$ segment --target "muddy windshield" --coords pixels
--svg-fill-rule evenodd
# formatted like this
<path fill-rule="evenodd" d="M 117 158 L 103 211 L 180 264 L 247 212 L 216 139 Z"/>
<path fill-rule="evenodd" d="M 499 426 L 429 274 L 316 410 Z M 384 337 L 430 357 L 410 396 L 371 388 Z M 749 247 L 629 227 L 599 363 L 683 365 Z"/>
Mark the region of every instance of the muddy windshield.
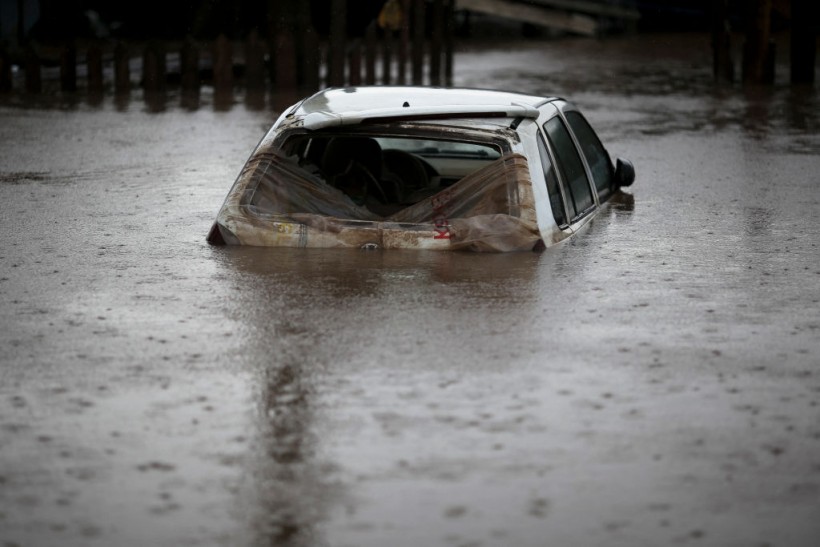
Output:
<path fill-rule="evenodd" d="M 294 135 L 281 148 L 296 159 L 300 166 L 321 178 L 330 186 L 340 190 L 358 204 L 381 216 L 388 216 L 448 188 L 465 177 L 487 166 L 502 156 L 501 146 L 495 143 L 402 136 L 379 136 L 316 134 L 306 135 Z"/>
<path fill-rule="evenodd" d="M 223 209 L 224 221 L 241 241 L 251 244 L 315 246 L 360 246 L 377 240 L 379 246 L 425 248 L 468 248 L 476 250 L 528 250 L 539 240 L 527 160 L 519 154 L 501 153 L 501 146 L 493 144 L 405 138 L 380 138 L 360 135 L 298 134 L 284 142 L 282 147 L 271 146 L 259 149 L 247 163 Z"/>

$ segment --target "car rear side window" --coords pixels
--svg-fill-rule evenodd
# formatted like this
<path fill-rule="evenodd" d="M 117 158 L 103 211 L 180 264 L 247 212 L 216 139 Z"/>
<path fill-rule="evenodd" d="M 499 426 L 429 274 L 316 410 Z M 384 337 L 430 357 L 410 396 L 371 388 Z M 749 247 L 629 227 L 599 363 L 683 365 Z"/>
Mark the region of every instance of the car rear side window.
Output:
<path fill-rule="evenodd" d="M 565 114 L 569 125 L 578 140 L 580 147 L 590 169 L 593 180 L 599 196 L 609 192 L 612 184 L 612 169 L 610 157 L 592 128 L 580 113 L 571 110 Z"/>
<path fill-rule="evenodd" d="M 563 201 L 557 177 L 545 143 L 540 135 L 537 140 L 538 144 L 540 158 L 549 195 L 550 203 L 554 218 L 560 228 L 568 224 Z"/>
<path fill-rule="evenodd" d="M 556 164 L 568 187 L 569 196 L 568 202 L 571 202 L 571 220 L 581 216 L 593 207 L 594 203 L 588 178 L 580 156 L 568 131 L 562 120 L 558 117 L 554 117 L 546 122 L 544 126 L 550 144 L 556 155 Z"/>

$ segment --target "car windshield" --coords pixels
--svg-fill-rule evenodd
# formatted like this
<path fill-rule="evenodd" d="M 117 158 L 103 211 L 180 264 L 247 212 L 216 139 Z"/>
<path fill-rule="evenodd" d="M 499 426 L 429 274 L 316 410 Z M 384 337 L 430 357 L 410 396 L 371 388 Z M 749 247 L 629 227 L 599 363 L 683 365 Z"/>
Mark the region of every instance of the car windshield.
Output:
<path fill-rule="evenodd" d="M 382 202 L 395 209 L 412 204 L 452 185 L 471 173 L 483 168 L 502 157 L 502 145 L 500 141 L 495 142 L 470 139 L 443 139 L 426 135 L 384 135 L 324 132 L 316 134 L 297 134 L 283 144 L 283 150 L 297 157 L 300 165 L 316 172 L 337 188 L 341 188 L 346 178 L 354 178 L 351 169 L 364 168 L 383 188 Z"/>

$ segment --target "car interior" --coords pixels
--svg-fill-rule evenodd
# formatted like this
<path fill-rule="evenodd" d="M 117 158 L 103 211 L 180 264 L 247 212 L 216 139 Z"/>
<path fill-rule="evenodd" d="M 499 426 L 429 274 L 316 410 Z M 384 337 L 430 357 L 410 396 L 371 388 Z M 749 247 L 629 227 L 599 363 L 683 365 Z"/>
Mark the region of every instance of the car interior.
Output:
<path fill-rule="evenodd" d="M 329 185 L 342 191 L 358 205 L 363 205 L 378 215 L 388 216 L 435 194 L 457 182 L 467 175 L 490 164 L 500 156 L 500 151 L 492 145 L 412 138 L 386 138 L 356 135 L 320 135 L 301 139 L 287 149 L 297 155 L 301 166 L 323 178 Z"/>

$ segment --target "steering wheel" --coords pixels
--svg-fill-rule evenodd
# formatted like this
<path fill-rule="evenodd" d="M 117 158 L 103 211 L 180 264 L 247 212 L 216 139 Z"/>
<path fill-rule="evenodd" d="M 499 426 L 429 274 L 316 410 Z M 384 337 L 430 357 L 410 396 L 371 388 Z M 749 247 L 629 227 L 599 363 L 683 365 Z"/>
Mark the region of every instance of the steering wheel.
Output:
<path fill-rule="evenodd" d="M 367 167 L 358 162 L 354 162 L 356 167 L 366 176 L 367 188 L 373 187 L 377 190 L 375 198 L 384 204 L 388 203 L 388 198 L 381 184 Z"/>

